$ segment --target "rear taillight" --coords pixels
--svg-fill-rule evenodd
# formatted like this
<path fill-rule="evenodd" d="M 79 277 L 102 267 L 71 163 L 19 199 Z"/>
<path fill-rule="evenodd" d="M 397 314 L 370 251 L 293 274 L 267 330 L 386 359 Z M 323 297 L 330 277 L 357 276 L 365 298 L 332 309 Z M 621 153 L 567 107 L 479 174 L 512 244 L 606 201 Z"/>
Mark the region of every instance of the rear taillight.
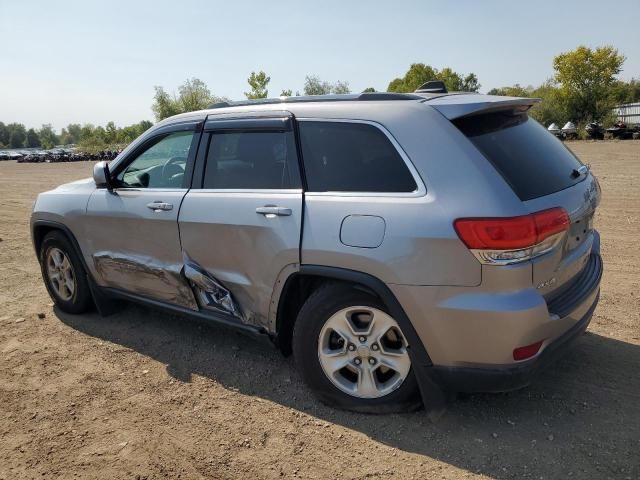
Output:
<path fill-rule="evenodd" d="M 502 218 L 467 218 L 459 219 L 454 222 L 454 227 L 459 237 L 482 263 L 497 264 L 510 264 L 528 260 L 551 250 L 560 240 L 571 224 L 566 210 L 559 208 L 554 208 L 523 216 Z"/>

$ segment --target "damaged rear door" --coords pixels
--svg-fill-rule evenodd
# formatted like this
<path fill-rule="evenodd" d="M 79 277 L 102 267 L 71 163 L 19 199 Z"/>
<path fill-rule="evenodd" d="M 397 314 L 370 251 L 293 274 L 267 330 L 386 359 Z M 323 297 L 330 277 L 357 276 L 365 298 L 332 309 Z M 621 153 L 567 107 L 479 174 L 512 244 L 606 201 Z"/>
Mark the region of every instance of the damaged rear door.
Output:
<path fill-rule="evenodd" d="M 96 281 L 102 286 L 113 288 L 147 298 L 196 310 L 198 306 L 191 289 L 181 273 L 183 266 L 178 227 L 178 212 L 190 182 L 202 120 L 178 123 L 161 129 L 115 166 L 112 176 L 113 190 L 96 189 L 89 200 L 84 225 L 87 243 L 97 275 Z"/>
<path fill-rule="evenodd" d="M 272 292 L 280 273 L 286 268 L 296 268 L 299 263 L 299 252 L 303 199 L 292 117 L 288 112 L 267 112 L 267 114 L 209 115 L 206 121 L 196 163 L 193 183 L 183 202 L 178 219 L 184 260 L 185 274 L 194 289 L 201 308 L 234 316 L 240 321 L 260 327 L 268 327 L 267 321 Z"/>

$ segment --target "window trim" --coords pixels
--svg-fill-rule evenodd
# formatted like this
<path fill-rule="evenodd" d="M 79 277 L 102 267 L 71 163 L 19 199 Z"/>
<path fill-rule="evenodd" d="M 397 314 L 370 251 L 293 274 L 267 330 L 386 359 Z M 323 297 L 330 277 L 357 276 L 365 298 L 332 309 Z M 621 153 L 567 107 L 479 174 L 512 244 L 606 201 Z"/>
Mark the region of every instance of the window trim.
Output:
<path fill-rule="evenodd" d="M 417 189 L 412 192 L 397 192 L 335 191 L 317 192 L 307 189 L 305 191 L 305 196 L 324 197 L 370 197 L 413 198 L 426 196 L 427 192 L 426 187 L 420 175 L 407 154 L 396 139 L 393 136 L 383 125 L 377 122 L 369 120 L 337 118 L 313 117 L 296 117 L 296 123 L 311 122 L 338 123 L 349 123 L 370 125 L 382 132 L 390 142 L 404 162 L 416 184 Z M 304 157 L 301 162 L 304 164 Z M 302 148 L 300 139 L 300 148 Z"/>
<path fill-rule="evenodd" d="M 201 193 L 221 193 L 240 194 L 245 193 L 268 194 L 301 194 L 305 191 L 302 187 L 285 189 L 233 188 L 220 189 L 216 188 L 203 188 L 205 176 L 206 165 L 213 135 L 218 134 L 247 132 L 252 133 L 272 133 L 277 132 L 294 134 L 293 125 L 293 116 L 288 112 L 274 112 L 274 115 L 266 115 L 258 117 L 252 116 L 235 115 L 222 119 L 207 117 L 205 130 L 201 136 L 196 163 L 196 169 L 190 191 Z M 263 121 L 272 119 L 280 122 L 277 128 L 265 128 L 261 125 L 253 129 L 249 123 L 254 120 Z M 295 146 L 297 173 L 300 179 L 301 186 L 304 180 L 300 165 L 299 151 L 297 139 L 295 134 L 293 138 Z M 243 127 L 239 129 L 233 129 L 225 128 L 231 120 L 243 120 Z M 220 122 L 221 128 L 215 128 L 215 122 Z"/>
<path fill-rule="evenodd" d="M 163 126 L 152 132 L 147 137 L 143 139 L 124 157 L 117 162 L 109 172 L 112 180 L 115 180 L 118 175 L 124 170 L 143 153 L 169 135 L 182 132 L 193 132 L 193 135 L 185 168 L 185 176 L 183 180 L 182 186 L 174 188 L 162 187 L 152 187 L 148 188 L 138 187 L 115 187 L 113 191 L 152 191 L 156 192 L 169 191 L 185 191 L 190 188 L 197 152 L 201 135 L 201 130 L 202 120 L 192 120 L 185 122 L 181 122 Z"/>

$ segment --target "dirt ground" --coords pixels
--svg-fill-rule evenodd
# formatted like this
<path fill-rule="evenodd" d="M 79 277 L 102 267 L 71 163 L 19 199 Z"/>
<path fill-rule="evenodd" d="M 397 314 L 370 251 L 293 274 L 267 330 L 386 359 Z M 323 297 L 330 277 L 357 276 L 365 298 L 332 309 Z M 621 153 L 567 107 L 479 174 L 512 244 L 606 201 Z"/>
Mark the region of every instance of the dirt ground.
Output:
<path fill-rule="evenodd" d="M 454 402 L 435 425 L 421 412 L 403 415 L 369 416 L 336 411 L 319 404 L 301 382 L 291 358 L 283 358 L 268 342 L 244 336 L 221 327 L 204 326 L 134 305 L 111 317 L 65 315 L 55 311 L 43 285 L 28 233 L 29 214 L 36 193 L 91 174 L 91 163 L 53 164 L 21 164 L 0 161 L 0 411 L 0 479 L 45 478 L 216 479 L 309 478 L 371 479 L 410 478 L 591 478 L 640 479 L 640 141 L 570 143 L 571 148 L 599 175 L 604 197 L 595 222 L 601 233 L 605 270 L 601 299 L 590 328 L 564 357 L 531 387 L 511 394 L 476 395 Z"/>

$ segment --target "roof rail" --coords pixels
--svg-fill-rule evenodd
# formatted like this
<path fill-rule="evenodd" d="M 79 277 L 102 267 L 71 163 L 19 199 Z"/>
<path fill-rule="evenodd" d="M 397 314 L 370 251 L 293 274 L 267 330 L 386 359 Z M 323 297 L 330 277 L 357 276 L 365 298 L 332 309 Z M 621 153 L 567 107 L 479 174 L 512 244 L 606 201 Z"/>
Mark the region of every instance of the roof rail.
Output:
<path fill-rule="evenodd" d="M 335 101 L 371 101 L 394 100 L 424 100 L 424 97 L 410 93 L 398 93 L 375 92 L 371 93 L 351 94 L 327 95 L 301 96 L 282 97 L 237 101 L 226 101 L 214 103 L 207 108 L 213 109 L 242 106 L 288 103 L 330 102 Z"/>
<path fill-rule="evenodd" d="M 414 93 L 448 93 L 446 86 L 443 81 L 437 80 L 433 80 L 425 83 L 418 88 Z"/>

